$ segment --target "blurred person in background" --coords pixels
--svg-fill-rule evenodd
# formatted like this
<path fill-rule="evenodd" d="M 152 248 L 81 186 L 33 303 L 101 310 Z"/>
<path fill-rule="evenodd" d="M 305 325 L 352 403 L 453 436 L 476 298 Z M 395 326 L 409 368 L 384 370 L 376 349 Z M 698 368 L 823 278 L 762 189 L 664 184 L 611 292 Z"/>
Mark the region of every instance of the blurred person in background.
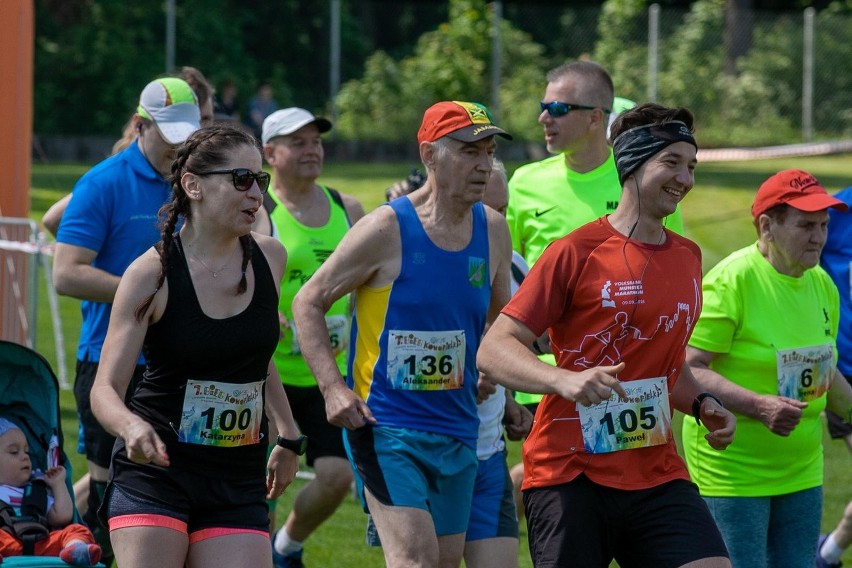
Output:
<path fill-rule="evenodd" d="M 837 337 L 838 359 L 838 369 L 848 381 L 852 376 L 852 290 L 850 284 L 852 261 L 852 212 L 829 208 L 828 232 L 820 263 L 838 288 L 840 301 L 840 324 Z M 846 506 L 843 516 L 837 526 L 828 534 L 821 535 L 818 544 L 816 568 L 840 568 L 842 554 L 852 543 L 852 500 Z M 835 440 L 843 440 L 852 454 L 852 417 L 839 415 L 829 409 L 825 411 L 830 437 Z M 841 191 L 833 196 L 848 205 L 852 204 L 852 186 Z"/>
<path fill-rule="evenodd" d="M 202 127 L 211 125 L 214 117 L 213 106 L 214 89 L 199 69 L 185 65 L 179 73 L 175 75 L 188 83 L 195 94 L 199 104 L 200 116 L 200 123 Z M 73 194 L 69 193 L 50 207 L 44 214 L 42 218 L 42 224 L 52 235 L 56 235 L 63 215 Z M 115 142 L 112 148 L 112 156 L 125 149 L 135 140 L 138 134 L 138 130 L 134 121 L 135 112 L 128 120 L 123 129 L 121 138 Z"/>
<path fill-rule="evenodd" d="M 81 299 L 83 319 L 78 348 L 74 391 L 78 415 L 81 422 L 90 481 L 85 521 L 92 529 L 104 553 L 103 561 L 109 565 L 112 556 L 108 536 L 95 518 L 106 488 L 108 469 L 115 438 L 104 430 L 92 413 L 89 397 L 98 367 L 109 322 L 112 305 L 120 279 L 130 263 L 160 239 L 156 226 L 158 211 L 169 199 L 171 189 L 167 180 L 177 148 L 189 135 L 200 127 L 200 113 L 197 98 L 188 84 L 179 78 L 163 78 L 151 82 L 143 89 L 133 122 L 137 137 L 127 148 L 93 167 L 74 186 L 73 195 L 59 225 L 54 261 L 53 283 L 58 293 Z M 144 358 L 139 354 L 128 396 L 144 370 Z"/>
<path fill-rule="evenodd" d="M 273 359 L 286 391 L 298 426 L 310 441 L 305 461 L 315 471 L 315 477 L 300 490 L 283 526 L 273 537 L 273 564 L 277 568 L 302 566 L 303 545 L 309 536 L 334 513 L 349 492 L 353 478 L 344 447 L 341 428 L 327 422 L 324 400 L 315 379 L 303 357 L 300 348 L 301 335 L 293 321 L 292 299 L 335 249 L 350 227 L 364 215 L 363 207 L 355 197 L 317 183 L 323 169 L 324 153 L 321 136 L 332 128 L 331 122 L 302 108 L 292 107 L 273 112 L 263 122 L 262 137 L 264 157 L 274 171 L 271 191 L 265 195 L 264 208 L 271 222 L 270 234 L 275 234 L 288 251 L 288 262 L 279 300 L 280 337 Z M 334 344 L 339 368 L 345 370 L 351 315 L 348 295 L 337 300 L 325 315 L 330 340 Z"/>

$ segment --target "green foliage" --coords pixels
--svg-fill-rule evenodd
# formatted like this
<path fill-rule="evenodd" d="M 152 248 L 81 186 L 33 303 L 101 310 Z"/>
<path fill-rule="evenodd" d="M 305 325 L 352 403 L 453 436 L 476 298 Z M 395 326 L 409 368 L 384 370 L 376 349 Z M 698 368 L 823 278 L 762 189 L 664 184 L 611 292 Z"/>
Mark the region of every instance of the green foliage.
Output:
<path fill-rule="evenodd" d="M 36 26 L 35 49 L 35 131 L 41 134 L 118 134 L 128 115 L 134 111 L 140 91 L 149 81 L 165 73 L 165 13 L 163 0 L 40 0 L 35 3 Z M 280 106 L 300 106 L 324 113 L 329 92 L 328 3 L 289 1 L 247 3 L 241 0 L 182 0 L 176 3 L 175 67 L 189 65 L 199 68 L 215 86 L 227 78 L 237 84 L 244 114 L 245 104 L 262 81 L 270 83 Z M 370 48 L 351 12 L 355 2 L 341 2 L 341 72 L 344 77 L 355 75 Z"/>
<path fill-rule="evenodd" d="M 447 0 L 443 2 L 396 1 L 391 11 L 384 0 L 341 0 L 341 79 L 345 86 L 339 95 L 340 123 L 334 133 L 351 139 L 412 141 L 424 108 L 439 99 L 476 100 L 494 108 L 499 123 L 521 140 L 541 141 L 535 106 L 543 90 L 545 69 L 588 54 L 612 72 L 617 94 L 642 102 L 648 95 L 648 0 L 608 0 L 602 4 L 503 2 L 506 18 L 500 24 L 501 45 L 499 102 L 491 91 L 492 5 L 483 0 Z M 800 141 L 802 106 L 802 12 L 755 12 L 750 51 L 736 62 L 734 75 L 725 75 L 725 0 L 662 0 L 658 86 L 659 103 L 691 107 L 698 117 L 698 135 L 702 145 L 761 145 Z M 144 84 L 165 72 L 165 13 L 163 0 L 35 0 L 34 128 L 38 134 L 118 135 Z M 242 111 L 260 82 L 270 82 L 280 106 L 298 105 L 319 113 L 330 112 L 329 2 L 289 0 L 247 3 L 243 0 L 181 0 L 176 3 L 176 66 L 197 66 L 216 85 L 227 79 L 236 83 Z M 852 73 L 847 72 L 852 40 L 852 0 L 836 0 L 816 14 L 815 49 L 814 127 L 818 138 L 852 137 Z M 790 10 L 807 4 L 825 7 L 828 1 L 774 0 L 761 5 Z"/>
<path fill-rule="evenodd" d="M 644 0 L 608 0 L 604 5 L 598 21 L 599 39 L 593 53 L 593 59 L 605 67 L 612 76 L 616 95 L 639 101 L 646 101 L 647 83 L 647 7 Z"/>
<path fill-rule="evenodd" d="M 148 10 L 143 6 L 117 1 L 81 4 L 80 13 L 69 16 L 62 12 L 55 13 L 49 9 L 51 4 L 36 3 L 37 38 L 34 70 L 36 87 L 34 108 L 35 130 L 41 133 L 119 133 L 127 115 L 116 116 L 116 109 L 122 109 L 129 114 L 135 109 L 135 103 L 144 84 L 136 79 L 140 74 L 153 78 L 162 68 L 162 59 L 154 61 L 148 51 L 128 49 L 133 45 L 150 45 L 164 36 L 164 18 L 161 10 Z M 70 21 L 61 16 L 74 17 Z"/>
<path fill-rule="evenodd" d="M 822 63 L 815 67 L 815 83 L 821 87 L 815 93 L 814 126 L 817 131 L 829 130 L 845 138 L 852 137 L 852 75 L 849 71 L 850 49 L 852 45 L 852 0 L 846 0 L 846 15 L 840 15 L 840 2 L 836 12 L 828 11 L 817 14 L 815 21 L 815 60 Z"/>
<path fill-rule="evenodd" d="M 413 141 L 425 108 L 440 100 L 473 100 L 494 106 L 490 93 L 491 59 L 491 14 L 484 0 L 451 0 L 449 21 L 419 37 L 413 54 L 397 62 L 381 51 L 368 57 L 363 78 L 349 82 L 343 86 L 337 100 L 339 111 L 338 133 L 347 139 Z M 533 139 L 538 137 L 538 130 L 531 126 L 544 71 L 543 48 L 531 40 L 528 35 L 514 28 L 504 20 L 500 27 L 502 52 L 500 102 L 500 109 L 531 108 L 530 112 L 501 112 L 500 124 L 517 136 Z M 394 128 L 386 127 L 391 121 Z"/>
<path fill-rule="evenodd" d="M 661 34 L 657 102 L 670 106 L 685 106 L 695 112 L 698 140 L 704 146 L 752 146 L 800 142 L 802 106 L 803 33 L 800 13 L 777 15 L 756 19 L 750 52 L 736 61 L 736 75 L 725 74 L 725 0 L 697 0 L 671 32 Z M 844 67 L 852 40 L 852 29 L 847 18 L 836 15 L 836 8 L 818 15 L 816 23 L 815 127 L 832 136 L 848 136 L 852 130 L 852 80 L 849 73 L 838 73 L 837 69 Z M 641 0 L 609 0 L 604 6 L 599 24 L 600 38 L 595 51 L 595 59 L 608 67 L 616 85 L 616 93 L 640 101 L 645 99 L 646 79 L 647 38 L 635 33 L 636 28 L 645 29 L 646 8 Z"/>

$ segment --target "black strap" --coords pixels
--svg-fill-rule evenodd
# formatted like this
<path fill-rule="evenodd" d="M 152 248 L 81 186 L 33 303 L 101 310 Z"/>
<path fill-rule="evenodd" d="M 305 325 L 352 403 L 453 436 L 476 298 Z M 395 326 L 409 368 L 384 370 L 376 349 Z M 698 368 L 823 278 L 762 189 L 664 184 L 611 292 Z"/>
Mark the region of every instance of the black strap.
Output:
<path fill-rule="evenodd" d="M 274 210 L 275 210 L 278 204 L 271 196 L 269 191 L 263 194 L 263 206 L 267 211 L 270 216 Z"/>
<path fill-rule="evenodd" d="M 512 277 L 515 282 L 519 287 L 525 278 L 525 275 L 521 269 L 513 262 L 511 265 L 511 271 Z"/>
<path fill-rule="evenodd" d="M 347 210 L 343 202 L 341 194 L 335 189 L 327 187 L 333 201 L 343 210 L 347 223 L 347 224 L 351 229 L 352 223 Z"/>
<path fill-rule="evenodd" d="M 343 210 L 348 226 L 351 227 L 352 223 L 347 210 L 343 202 L 342 196 L 337 190 L 330 187 L 326 187 L 330 195 L 333 202 Z M 271 196 L 268 192 L 264 194 L 263 201 L 263 206 L 271 217 L 273 211 L 277 208 L 278 204 Z M 270 218 L 270 225 L 272 222 Z"/>
<path fill-rule="evenodd" d="M 47 486 L 44 480 L 34 479 L 27 486 L 22 502 L 20 515 L 16 515 L 13 507 L 7 503 L 0 501 L 0 529 L 22 541 L 23 555 L 32 557 L 35 553 L 35 544 L 49 535 L 49 529 L 46 516 L 47 506 Z"/>
<path fill-rule="evenodd" d="M 724 406 L 720 399 L 710 393 L 706 392 L 702 392 L 696 396 L 693 402 L 692 408 L 692 412 L 697 424 L 701 425 L 700 416 L 701 402 L 706 398 L 710 398 L 714 400 L 724 409 Z"/>
<path fill-rule="evenodd" d="M 47 505 L 48 499 L 48 490 L 46 482 L 42 479 L 32 479 L 28 485 L 21 506 L 21 512 L 22 516 L 30 516 L 38 518 L 46 518 Z"/>

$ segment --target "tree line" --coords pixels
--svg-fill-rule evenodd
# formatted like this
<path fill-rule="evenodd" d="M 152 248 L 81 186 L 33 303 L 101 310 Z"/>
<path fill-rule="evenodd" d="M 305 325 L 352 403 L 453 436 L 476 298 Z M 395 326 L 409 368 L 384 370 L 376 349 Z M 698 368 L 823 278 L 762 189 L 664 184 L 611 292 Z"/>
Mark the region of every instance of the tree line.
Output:
<path fill-rule="evenodd" d="M 492 4 L 482 0 L 341 0 L 341 90 L 336 101 L 330 101 L 330 1 L 176 0 L 176 64 L 198 66 L 216 86 L 228 81 L 236 85 L 242 106 L 262 82 L 271 84 L 280 106 L 296 105 L 327 114 L 338 109 L 337 136 L 354 139 L 409 140 L 425 107 L 439 99 L 469 99 L 496 105 L 507 128 L 524 139 L 540 138 L 534 119 L 546 69 L 572 58 L 591 57 L 611 69 L 618 94 L 643 101 L 647 90 L 647 0 L 612 0 L 578 3 L 550 0 L 502 1 L 499 100 L 492 91 Z M 817 7 L 817 49 L 827 59 L 816 66 L 821 82 L 816 123 L 825 136 L 852 135 L 851 73 L 843 73 L 852 48 L 849 0 L 806 2 L 802 0 L 666 0 L 659 2 L 665 15 L 658 102 L 689 106 L 704 115 L 705 136 L 714 143 L 726 142 L 738 127 L 744 143 L 761 143 L 767 132 L 787 140 L 796 139 L 800 127 L 801 13 L 782 11 L 810 5 Z M 134 111 L 139 91 L 151 78 L 164 74 L 166 24 L 163 0 L 36 0 L 34 131 L 40 134 L 117 135 L 128 115 Z M 724 48 L 732 24 L 727 19 L 734 9 L 750 14 L 756 10 L 771 9 L 769 20 L 754 19 L 744 34 L 740 29 L 735 60 Z M 749 123 L 757 118 L 767 127 L 756 130 Z"/>

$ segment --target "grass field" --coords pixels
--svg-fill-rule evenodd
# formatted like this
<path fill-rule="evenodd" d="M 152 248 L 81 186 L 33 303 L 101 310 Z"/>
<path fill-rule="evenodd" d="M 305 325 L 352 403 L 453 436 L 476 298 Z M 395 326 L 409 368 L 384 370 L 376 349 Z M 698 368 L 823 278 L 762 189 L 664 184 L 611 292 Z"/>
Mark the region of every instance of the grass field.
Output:
<path fill-rule="evenodd" d="M 696 186 L 683 203 L 686 234 L 702 247 L 705 271 L 732 251 L 756 240 L 750 216 L 750 207 L 755 190 L 765 178 L 781 169 L 800 168 L 813 173 L 831 193 L 852 184 L 852 155 L 839 156 L 728 163 L 700 164 L 696 173 Z M 354 499 L 347 499 L 333 518 L 319 529 L 307 543 L 305 560 L 311 566 L 328 566 L 360 568 L 383 565 L 381 551 L 364 546 L 365 517 Z M 354 164 L 327 164 L 322 182 L 359 198 L 369 212 L 383 201 L 383 190 L 419 164 L 410 163 Z M 841 443 L 825 441 L 826 474 L 823 531 L 834 527 L 852 494 L 849 482 L 850 456 Z M 88 165 L 34 165 L 32 174 L 31 217 L 38 220 L 50 205 L 69 191 Z M 80 322 L 79 301 L 60 297 L 62 328 L 65 339 L 65 354 L 71 381 Z M 77 424 L 72 392 L 63 390 L 61 397 L 63 424 L 67 450 L 72 458 L 76 477 L 86 470 L 84 460 L 73 451 L 77 441 Z M 57 356 L 54 350 L 53 333 L 44 282 L 40 283 L 37 349 L 57 368 Z M 278 503 L 280 525 L 303 481 L 297 480 Z M 520 567 L 531 566 L 526 545 L 526 534 L 522 525 Z M 510 464 L 520 460 L 520 444 L 510 444 Z M 848 551 L 843 561 L 852 566 L 852 551 Z M 510 174 L 519 164 L 510 163 L 508 167 Z"/>

